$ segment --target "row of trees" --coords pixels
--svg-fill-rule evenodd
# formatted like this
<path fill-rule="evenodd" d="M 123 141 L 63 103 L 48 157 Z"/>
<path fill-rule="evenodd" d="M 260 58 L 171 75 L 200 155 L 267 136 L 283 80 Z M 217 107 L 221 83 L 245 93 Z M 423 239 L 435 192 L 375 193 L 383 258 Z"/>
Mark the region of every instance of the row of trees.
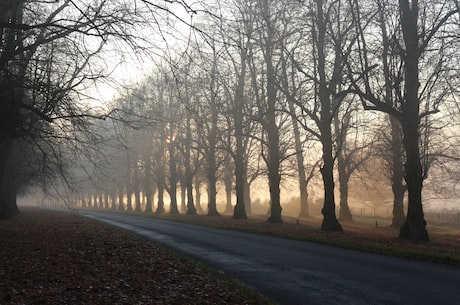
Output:
<path fill-rule="evenodd" d="M 101 141 L 100 135 L 94 128 L 97 121 L 109 116 L 111 112 L 92 108 L 90 102 L 93 98 L 89 89 L 100 80 L 107 78 L 113 68 L 105 59 L 113 57 L 119 59 L 125 55 L 118 50 L 125 48 L 141 51 L 150 46 L 150 51 L 155 50 L 155 41 L 149 44 L 138 28 L 151 29 L 150 33 L 158 33 L 158 28 L 165 15 L 177 18 L 170 8 L 182 7 L 185 11 L 190 9 L 185 3 L 175 6 L 168 1 L 146 1 L 68 0 L 58 1 L 36 0 L 5 0 L 0 2 L 0 207 L 0 218 L 7 218 L 17 213 L 16 196 L 32 185 L 41 185 L 45 192 L 75 184 L 71 178 L 76 159 L 91 160 L 98 152 L 93 149 L 95 143 Z"/>
<path fill-rule="evenodd" d="M 125 145 L 132 150 L 138 140 L 149 148 L 128 158 L 132 164 L 124 174 L 136 181 L 142 171 L 146 181 L 156 180 L 158 195 L 158 211 L 163 211 L 163 190 L 167 191 L 171 201 L 171 213 L 177 213 L 176 188 L 180 184 L 188 215 L 197 213 L 192 190 L 199 196 L 201 183 L 205 180 L 208 188 L 208 213 L 216 216 L 216 185 L 218 178 L 223 182 L 229 198 L 233 183 L 237 200 L 232 214 L 237 218 L 246 218 L 249 188 L 254 178 L 264 173 L 268 182 L 271 206 L 268 221 L 281 223 L 280 185 L 283 173 L 298 176 L 302 216 L 308 216 L 308 184 L 318 168 L 322 178 L 324 191 L 322 230 L 342 230 L 336 215 L 335 182 L 340 184 L 340 220 L 352 220 L 348 204 L 348 186 L 353 173 L 373 156 L 380 155 L 387 164 L 373 160 L 366 168 L 379 164 L 373 171 L 386 169 L 394 195 L 393 226 L 401 227 L 400 238 L 428 240 L 422 205 L 422 185 L 431 164 L 457 158 L 455 133 L 442 133 L 443 143 L 435 141 L 441 126 L 458 123 L 458 113 L 454 111 L 449 119 L 438 114 L 456 108 L 458 72 L 457 68 L 459 7 L 457 1 L 360 1 L 304 1 L 236 0 L 219 2 L 206 9 L 212 13 L 194 22 L 195 30 L 185 49 L 171 56 L 135 89 L 116 101 L 139 119 L 134 122 L 148 127 L 125 133 Z M 406 189 L 408 193 L 407 217 L 404 213 L 403 200 Z M 145 190 L 150 212 L 152 192 L 150 188 Z M 128 183 L 126 187 L 127 199 L 131 197 Z"/>
<path fill-rule="evenodd" d="M 308 184 L 317 171 L 321 174 L 324 196 L 322 230 L 343 230 L 336 216 L 335 181 L 340 183 L 340 220 L 352 220 L 348 205 L 348 185 L 353 174 L 377 151 L 387 152 L 388 170 L 394 195 L 394 226 L 401 226 L 400 237 L 428 240 L 422 205 L 422 185 L 432 163 L 457 156 L 458 139 L 454 139 L 458 117 L 457 70 L 459 3 L 455 0 L 432 1 L 350 0 L 274 1 L 270 0 L 232 0 L 201 4 L 200 13 L 180 1 L 182 7 L 193 16 L 192 28 L 183 36 L 185 43 L 166 48 L 166 54 L 140 85 L 121 93 L 112 106 L 111 121 L 96 121 L 107 116 L 80 103 L 85 84 L 102 76 L 97 68 L 96 61 L 113 39 L 152 52 L 133 25 L 158 25 L 159 15 L 154 10 L 169 11 L 161 2 L 141 1 L 114 4 L 107 1 L 68 1 L 51 4 L 38 1 L 8 2 L 2 22 L 2 104 L 2 161 L 1 202 L 2 214 L 10 215 L 15 207 L 14 200 L 17 188 L 36 177 L 49 177 L 58 172 L 65 178 L 72 167 L 63 162 L 67 158 L 84 160 L 84 169 L 100 169 L 100 177 L 92 177 L 91 185 L 82 185 L 86 199 L 97 197 L 105 206 L 112 197 L 112 207 L 129 207 L 140 207 L 143 200 L 147 211 L 153 211 L 153 197 L 157 197 L 156 211 L 164 212 L 164 192 L 169 193 L 171 213 L 178 213 L 177 186 L 181 188 L 187 213 L 194 214 L 200 207 L 200 187 L 205 181 L 208 191 L 208 214 L 217 216 L 216 197 L 218 180 L 224 184 L 230 209 L 233 187 L 236 199 L 233 214 L 235 218 L 246 218 L 250 184 L 259 175 L 265 175 L 269 185 L 270 209 L 268 221 L 281 223 L 280 185 L 284 174 L 298 177 L 302 216 L 308 216 Z M 25 153 L 12 152 L 23 144 L 37 162 L 30 162 Z M 29 175 L 19 170 L 13 157 L 24 159 Z M 406 189 L 408 193 L 408 216 L 404 215 L 403 200 Z M 449 138 L 433 146 L 437 134 Z M 12 171 L 23 183 L 8 178 Z M 379 162 L 372 159 L 367 168 Z M 131 203 L 133 193 L 136 204 Z"/>

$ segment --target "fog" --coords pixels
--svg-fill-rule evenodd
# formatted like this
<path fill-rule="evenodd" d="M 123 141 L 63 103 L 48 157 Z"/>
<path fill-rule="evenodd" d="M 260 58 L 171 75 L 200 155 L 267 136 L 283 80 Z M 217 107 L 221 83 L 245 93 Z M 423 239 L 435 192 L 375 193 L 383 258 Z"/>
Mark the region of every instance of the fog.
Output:
<path fill-rule="evenodd" d="M 354 221 L 355 216 L 387 217 L 403 238 L 428 240 L 424 217 L 459 212 L 460 117 L 458 65 L 460 41 L 454 33 L 458 32 L 458 3 L 450 0 L 439 6 L 423 0 L 419 9 L 425 14 L 401 23 L 412 11 L 396 3 L 387 6 L 341 1 L 326 2 L 294 1 L 122 1 L 118 6 L 104 1 L 96 4 L 82 0 L 63 2 L 28 2 L 5 5 L 5 17 L 10 23 L 1 27 L 1 50 L 12 50 L 0 54 L 2 92 L 7 105 L 2 109 L 1 161 L 1 216 L 8 217 L 16 211 L 16 198 L 19 205 L 61 205 L 74 208 L 92 208 L 153 213 L 228 215 L 240 219 L 256 214 L 265 215 L 270 223 L 318 216 L 322 221 L 321 230 L 342 231 L 341 223 Z"/>

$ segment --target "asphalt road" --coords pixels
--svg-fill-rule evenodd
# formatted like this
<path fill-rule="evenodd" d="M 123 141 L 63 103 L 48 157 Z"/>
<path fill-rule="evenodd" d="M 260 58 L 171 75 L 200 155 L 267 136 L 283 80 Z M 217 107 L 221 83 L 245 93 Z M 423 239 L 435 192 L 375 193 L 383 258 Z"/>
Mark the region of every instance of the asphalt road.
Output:
<path fill-rule="evenodd" d="M 82 211 L 81 214 L 125 229 L 155 241 L 220 270 L 238 279 L 280 303 L 292 305 L 299 304 L 354 304 L 394 304 L 415 305 L 460 304 L 460 268 L 388 257 L 311 243 L 283 239 L 233 231 L 229 231 L 155 219 L 99 212 Z"/>

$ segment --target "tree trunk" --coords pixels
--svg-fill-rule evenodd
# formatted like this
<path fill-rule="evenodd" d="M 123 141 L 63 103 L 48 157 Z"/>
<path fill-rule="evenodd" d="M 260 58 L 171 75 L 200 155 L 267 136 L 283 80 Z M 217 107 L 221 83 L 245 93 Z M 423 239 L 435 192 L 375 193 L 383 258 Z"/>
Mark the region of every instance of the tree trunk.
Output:
<path fill-rule="evenodd" d="M 186 119 L 187 123 L 186 126 L 186 136 L 185 159 L 184 161 L 185 165 L 185 179 L 187 195 L 187 204 L 186 209 L 187 215 L 196 215 L 197 213 L 194 203 L 193 192 L 193 175 L 192 175 L 190 150 L 192 139 L 191 129 L 190 122 L 190 112 L 186 109 Z"/>
<path fill-rule="evenodd" d="M 299 218 L 304 218 L 309 216 L 308 198 L 307 187 L 307 183 L 304 164 L 304 159 L 302 145 L 300 137 L 300 132 L 297 120 L 295 116 L 295 110 L 293 101 L 288 98 L 289 108 L 291 114 L 294 136 L 296 153 L 297 169 L 299 177 L 298 180 L 299 184 L 300 200 L 300 207 Z"/>
<path fill-rule="evenodd" d="M 96 191 L 94 190 L 93 189 L 91 195 L 93 204 L 93 208 L 98 209 L 99 207 L 99 205 Z"/>
<path fill-rule="evenodd" d="M 133 209 L 137 212 L 141 212 L 141 204 L 140 185 L 139 171 L 138 167 L 137 162 L 136 163 L 134 166 L 134 189 L 135 205 L 135 209 Z"/>
<path fill-rule="evenodd" d="M 266 119 L 267 123 L 266 128 L 268 143 L 268 173 L 270 200 L 271 202 L 270 216 L 267 222 L 282 223 L 280 199 L 280 183 L 281 179 L 280 170 L 279 134 L 278 126 L 276 124 L 276 104 L 277 98 L 276 77 L 274 67 L 273 68 L 272 55 L 274 46 L 273 35 L 273 25 L 271 24 L 270 5 L 269 0 L 263 0 L 263 13 L 266 23 L 266 36 L 264 57 L 266 68 L 266 75 L 267 81 L 266 85 L 267 95 L 267 108 Z"/>
<path fill-rule="evenodd" d="M 132 188 L 130 176 L 130 172 L 129 168 L 127 172 L 126 183 L 126 187 L 127 205 L 127 210 L 128 212 L 132 212 L 133 211 L 132 198 L 133 191 Z"/>
<path fill-rule="evenodd" d="M 389 119 L 391 130 L 391 138 L 390 142 L 391 154 L 391 181 L 393 196 L 393 206 L 391 227 L 400 228 L 403 224 L 405 220 L 404 209 L 404 203 L 405 186 L 403 185 L 404 173 L 403 157 L 404 153 L 403 150 L 401 124 L 394 116 L 389 115 Z M 391 70 L 392 67 L 390 58 L 391 54 L 391 44 L 386 25 L 385 11 L 381 3 L 378 3 L 379 9 L 379 20 L 382 33 L 382 54 L 383 72 L 385 83 L 389 84 L 393 82 L 393 76 L 391 75 L 397 73 Z M 396 108 L 396 100 L 395 96 L 394 91 L 399 92 L 401 91 L 401 85 L 399 83 L 393 86 L 385 86 L 385 95 L 384 100 L 386 104 Z"/>
<path fill-rule="evenodd" d="M 180 199 L 181 197 L 180 212 L 183 213 L 187 213 L 187 204 L 186 200 L 187 194 L 187 185 L 184 179 L 179 179 L 180 181 Z"/>
<path fill-rule="evenodd" d="M 208 205 L 208 216 L 220 216 L 219 212 L 217 210 L 216 193 L 217 195 L 216 185 L 217 181 L 216 176 L 215 177 L 216 173 L 215 163 L 212 165 L 208 165 L 208 174 L 207 172 L 208 180 L 208 194 L 209 198 Z M 213 163 L 216 160 L 212 160 Z M 215 159 L 214 157 L 211 159 Z"/>
<path fill-rule="evenodd" d="M 339 182 L 340 200 L 339 220 L 346 222 L 352 222 L 353 220 L 351 212 L 348 203 L 348 199 L 349 189 L 348 184 L 351 173 L 350 167 L 347 172 L 347 163 L 345 155 L 344 155 L 347 147 L 347 143 L 346 132 L 349 127 L 349 123 L 342 123 L 342 131 L 340 127 L 338 114 L 336 114 L 333 120 L 334 128 L 336 136 L 336 146 L 339 148 L 337 154 L 337 169 Z M 350 121 L 346 118 L 351 114 L 347 113 L 342 119 L 343 120 Z"/>
<path fill-rule="evenodd" d="M 426 222 L 424 218 L 422 203 L 422 194 L 423 176 L 419 149 L 418 132 L 418 128 L 414 128 L 415 124 L 410 124 L 411 119 L 409 119 L 408 125 L 414 125 L 412 128 L 406 127 L 403 141 L 407 156 L 405 168 L 406 174 L 405 180 L 406 179 L 408 194 L 408 208 L 406 220 L 400 230 L 400 238 L 415 240 L 429 240 L 428 233 L 426 229 Z"/>
<path fill-rule="evenodd" d="M 178 209 L 177 200 L 177 173 L 175 151 L 174 144 L 172 141 L 169 145 L 170 163 L 170 185 L 169 189 L 170 201 L 170 214 L 177 214 L 179 213 Z"/>
<path fill-rule="evenodd" d="M 111 208 L 112 210 L 116 210 L 117 208 L 117 193 L 115 188 L 111 189 L 110 200 L 111 198 Z"/>
<path fill-rule="evenodd" d="M 245 173 L 245 186 L 244 190 L 245 206 L 246 213 L 248 214 L 252 213 L 252 205 L 250 193 L 250 184 L 247 179 L 247 173 Z"/>
<path fill-rule="evenodd" d="M 279 159 L 278 134 L 277 129 L 276 132 L 271 134 L 273 138 L 269 137 L 274 140 L 270 142 L 270 146 L 269 167 L 268 171 L 270 198 L 271 202 L 270 217 L 268 218 L 268 222 L 277 223 L 282 223 L 281 211 L 282 209 L 280 203 L 280 185 L 281 177 L 279 171 L 280 157 Z M 276 142 L 276 144 L 273 143 Z"/>
<path fill-rule="evenodd" d="M 406 153 L 406 160 L 405 169 L 408 194 L 408 208 L 406 220 L 400 230 L 399 238 L 425 241 L 429 240 L 422 204 L 422 195 L 423 175 L 419 147 L 419 138 L 420 116 L 419 112 L 420 102 L 418 97 L 419 81 L 419 72 L 418 63 L 420 56 L 418 34 L 418 5 L 417 1 L 400 0 L 401 21 L 403 36 L 406 48 L 404 77 L 405 81 L 404 86 L 404 97 L 402 125 L 403 131 L 403 143 Z"/>
<path fill-rule="evenodd" d="M 242 61 L 241 74 L 239 75 L 237 87 L 235 93 L 234 104 L 235 146 L 234 160 L 235 166 L 235 180 L 236 202 L 233 213 L 233 219 L 246 219 L 247 217 L 245 209 L 244 195 L 245 183 L 245 172 L 243 139 L 244 129 L 243 122 L 244 88 L 246 73 L 246 50 L 241 49 L 241 59 Z"/>
<path fill-rule="evenodd" d="M 90 208 L 94 208 L 93 200 L 92 196 L 92 192 L 90 190 L 88 193 L 88 207 Z"/>
<path fill-rule="evenodd" d="M 10 158 L 13 148 L 14 141 L 2 140 L 0 146 L 0 219 L 5 219 L 9 218 L 13 216 L 19 212 L 17 205 L 16 198 L 16 188 L 14 176 L 11 165 Z"/>
<path fill-rule="evenodd" d="M 120 211 L 124 211 L 125 209 L 124 205 L 124 201 L 123 196 L 124 198 L 123 187 L 123 183 L 120 183 L 118 190 L 118 210 Z"/>
<path fill-rule="evenodd" d="M 242 139 L 240 140 L 237 139 L 237 146 L 235 160 L 235 174 L 236 182 L 235 180 L 236 202 L 234 208 L 233 219 L 246 219 L 247 217 L 245 209 L 245 205 L 244 201 L 245 195 L 244 194 L 245 184 L 244 171 L 243 154 Z M 238 134 L 236 137 L 239 138 Z"/>
<path fill-rule="evenodd" d="M 339 216 L 339 220 L 345 222 L 352 222 L 353 220 L 351 212 L 348 203 L 348 197 L 349 189 L 348 184 L 349 178 L 347 174 L 343 172 L 342 177 L 339 172 L 340 194 L 340 205 Z"/>
<path fill-rule="evenodd" d="M 324 19 L 323 5 L 323 1 L 317 1 L 317 37 L 315 32 L 316 42 L 319 80 L 318 89 L 318 97 L 321 108 L 319 125 L 320 133 L 320 139 L 322 146 L 322 157 L 323 165 L 321 168 L 321 172 L 323 180 L 324 192 L 324 204 L 322 209 L 323 219 L 321 226 L 321 230 L 328 231 L 343 231 L 342 227 L 338 221 L 335 212 L 334 183 L 333 171 L 334 169 L 333 148 L 331 126 L 333 116 L 332 112 L 330 91 L 327 85 L 326 72 L 326 57 L 325 53 L 326 31 L 326 23 Z"/>
<path fill-rule="evenodd" d="M 157 181 L 158 195 L 158 199 L 156 213 L 159 214 L 163 214 L 165 213 L 164 202 L 164 181 L 159 179 L 158 183 Z"/>
<path fill-rule="evenodd" d="M 216 174 L 217 170 L 216 165 L 215 151 L 216 131 L 217 126 L 212 126 L 211 129 L 209 143 L 209 148 L 207 158 L 208 165 L 207 168 L 208 192 L 208 216 L 221 216 L 217 210 L 217 204 L 216 199 L 217 191 L 216 187 L 217 181 Z"/>
<path fill-rule="evenodd" d="M 86 205 L 86 200 L 84 192 L 83 194 L 80 194 L 80 208 L 84 208 Z"/>
<path fill-rule="evenodd" d="M 109 209 L 109 193 L 106 189 L 104 192 L 104 203 L 105 209 Z"/>
<path fill-rule="evenodd" d="M 152 179 L 151 160 L 150 156 L 148 156 L 144 158 L 145 167 L 145 171 L 144 190 L 146 199 L 145 212 L 148 213 L 152 213 L 153 203 L 153 195 L 154 193 Z"/>
<path fill-rule="evenodd" d="M 203 210 L 201 206 L 201 184 L 200 177 L 196 176 L 195 177 L 195 205 L 197 213 L 203 214 Z"/>
<path fill-rule="evenodd" d="M 226 200 L 225 213 L 231 213 L 233 208 L 232 205 L 232 192 L 231 187 L 229 191 L 227 187 L 226 188 Z"/>
<path fill-rule="evenodd" d="M 330 126 L 328 123 L 329 129 L 325 128 L 322 131 L 323 157 L 323 167 L 321 168 L 321 172 L 323 180 L 324 190 L 324 204 L 322 209 L 323 219 L 321 226 L 321 230 L 326 231 L 343 231 L 342 227 L 338 221 L 336 217 L 335 207 L 334 188 L 334 184 L 333 171 L 334 163 L 332 155 L 332 142 L 330 132 Z M 326 131 L 329 130 L 329 133 Z"/>
<path fill-rule="evenodd" d="M 197 213 L 197 211 L 194 204 L 193 193 L 193 187 L 191 183 L 188 187 L 187 185 L 187 215 L 196 215 Z"/>
<path fill-rule="evenodd" d="M 0 66 L 0 172 L 0 219 L 6 219 L 11 217 L 19 212 L 16 200 L 17 192 L 19 184 L 17 172 L 14 159 L 16 144 L 15 140 L 17 128 L 21 128 L 19 114 L 16 103 L 22 103 L 24 98 L 25 68 L 26 64 L 17 64 L 13 69 L 9 69 L 8 64 L 17 48 L 22 45 L 23 37 L 22 30 L 18 29 L 0 26 L 0 44 L 2 64 Z M 3 1 L 0 16 L 0 22 L 7 24 L 23 24 L 24 5 L 24 1 L 11 1 L 7 2 Z M 18 62 L 25 61 L 21 54 Z"/>
<path fill-rule="evenodd" d="M 156 213 L 159 214 L 165 214 L 164 201 L 165 179 L 165 156 L 164 158 L 165 153 L 164 140 L 165 136 L 163 130 L 161 130 L 160 149 L 159 161 L 157 164 L 158 171 L 157 169 L 157 181 L 158 197 Z"/>
<path fill-rule="evenodd" d="M 105 203 L 103 199 L 103 191 L 101 190 L 100 189 L 98 193 L 99 201 L 99 205 L 101 209 L 105 209 Z"/>
<path fill-rule="evenodd" d="M 391 131 L 392 167 L 392 177 L 391 177 L 393 197 L 394 197 L 393 203 L 392 220 L 391 226 L 396 228 L 400 228 L 404 223 L 405 219 L 404 208 L 404 197 L 406 188 L 403 184 L 404 174 L 404 166 L 402 161 L 403 155 L 402 145 L 401 130 L 401 126 L 399 122 L 394 118 L 390 116 Z"/>
<path fill-rule="evenodd" d="M 224 178 L 226 197 L 226 202 L 225 213 L 231 213 L 233 209 L 232 204 L 232 199 L 233 175 L 231 170 L 230 165 L 228 160 L 225 161 Z"/>
<path fill-rule="evenodd" d="M 351 173 L 347 172 L 347 166 L 345 158 L 343 154 L 346 147 L 346 139 L 344 135 L 342 140 L 337 140 L 341 142 L 336 145 L 341 148 L 339 150 L 337 153 L 337 169 L 339 182 L 340 200 L 339 207 L 340 205 L 339 216 L 339 220 L 346 222 L 352 222 L 353 220 L 351 212 L 348 203 L 348 199 L 349 189 L 348 185 L 350 176 Z M 336 136 L 339 137 L 339 134 L 345 130 L 340 131 L 338 119 L 337 115 L 334 119 L 334 124 L 336 132 Z M 348 129 L 348 126 L 344 127 Z"/>

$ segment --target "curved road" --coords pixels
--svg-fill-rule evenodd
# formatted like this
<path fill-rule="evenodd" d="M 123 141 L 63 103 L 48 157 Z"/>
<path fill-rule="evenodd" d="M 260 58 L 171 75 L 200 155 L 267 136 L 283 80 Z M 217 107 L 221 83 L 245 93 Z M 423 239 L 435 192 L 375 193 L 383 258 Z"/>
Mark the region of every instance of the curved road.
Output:
<path fill-rule="evenodd" d="M 460 304 L 460 268 L 382 256 L 328 246 L 233 231 L 229 231 L 155 219 L 99 212 L 80 211 L 80 214 L 100 220 L 125 229 L 174 249 L 230 275 L 255 288 L 262 293 L 282 304 L 354 304 L 398 304 L 411 305 Z"/>

